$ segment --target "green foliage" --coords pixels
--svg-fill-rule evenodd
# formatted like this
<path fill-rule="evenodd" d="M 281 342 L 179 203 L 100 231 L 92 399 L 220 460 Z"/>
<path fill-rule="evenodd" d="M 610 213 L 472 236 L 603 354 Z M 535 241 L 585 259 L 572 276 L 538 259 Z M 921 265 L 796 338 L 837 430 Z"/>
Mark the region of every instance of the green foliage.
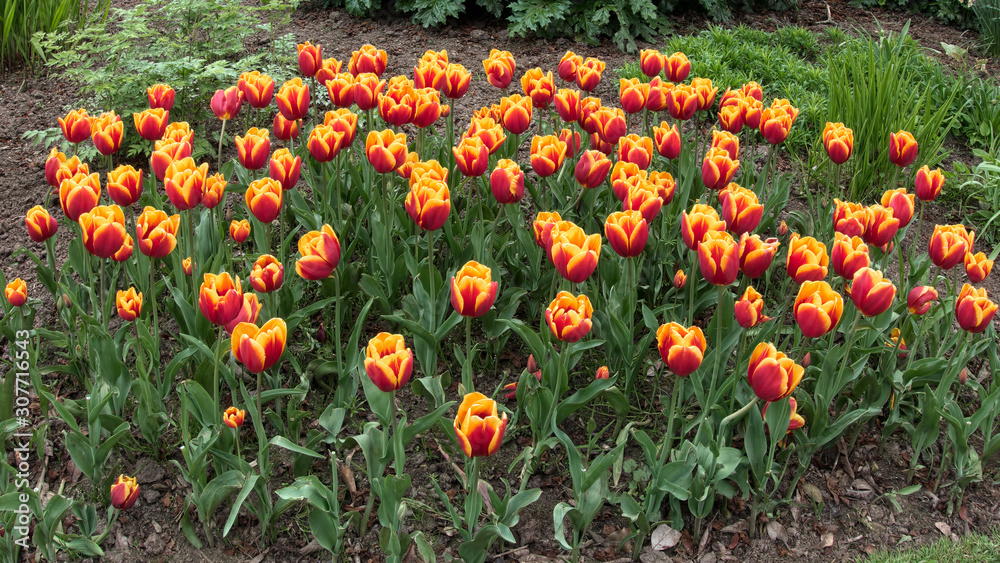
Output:
<path fill-rule="evenodd" d="M 969 83 L 962 101 L 967 103 L 960 115 L 959 131 L 961 136 L 967 140 L 970 146 L 992 152 L 1000 145 L 1000 87 L 995 80 L 983 79 L 976 79 Z"/>
<path fill-rule="evenodd" d="M 100 0 L 93 6 L 78 0 L 0 0 L 0 70 L 19 61 L 31 64 L 44 56 L 38 45 L 32 40 L 36 33 L 47 33 L 62 29 L 73 29 L 79 26 L 79 22 L 85 22 L 92 16 L 106 18 L 110 0 Z"/>
<path fill-rule="evenodd" d="M 982 41 L 984 48 L 992 57 L 996 57 L 1000 56 L 1000 0 L 979 0 L 974 2 L 970 0 L 970 3 L 977 18 Z"/>
<path fill-rule="evenodd" d="M 964 26 L 969 24 L 972 19 L 971 1 L 967 3 L 960 0 L 852 0 L 851 4 L 857 7 L 880 7 L 895 10 L 906 10 L 912 12 L 918 12 L 930 15 L 948 23 L 956 23 Z"/>

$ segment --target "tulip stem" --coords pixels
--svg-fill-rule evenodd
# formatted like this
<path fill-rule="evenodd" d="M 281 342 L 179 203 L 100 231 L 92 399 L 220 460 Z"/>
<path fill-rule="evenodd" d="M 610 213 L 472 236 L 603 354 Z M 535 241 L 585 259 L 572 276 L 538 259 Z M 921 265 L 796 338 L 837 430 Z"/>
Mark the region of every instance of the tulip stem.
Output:
<path fill-rule="evenodd" d="M 845 349 L 842 359 L 841 357 L 840 368 L 836 380 L 836 385 L 832 388 L 836 389 L 840 389 L 843 387 L 842 380 L 844 374 L 844 370 L 850 362 L 849 354 L 855 338 L 858 326 L 863 315 L 859 311 L 855 311 L 855 320 L 845 342 Z"/>
<path fill-rule="evenodd" d="M 433 262 L 432 241 L 433 231 L 428 230 L 426 238 L 427 240 L 428 262 L 428 286 L 430 305 L 429 326 L 429 330 L 433 333 L 436 327 L 436 304 L 435 306 L 436 293 L 434 287 L 434 267 Z M 435 373 L 430 376 L 436 376 L 436 366 L 434 369 Z"/>
<path fill-rule="evenodd" d="M 466 317 L 465 329 L 466 345 L 466 355 L 467 369 L 463 371 L 463 384 L 466 394 L 474 392 L 473 373 L 473 362 L 471 336 L 471 323 L 472 317 Z"/>
<path fill-rule="evenodd" d="M 120 511 L 112 506 L 109 508 L 108 519 L 108 523 L 105 529 L 94 541 L 99 547 L 107 538 L 113 526 L 117 521 Z"/>
<path fill-rule="evenodd" d="M 221 155 L 222 147 L 226 125 L 228 120 L 222 120 L 222 124 L 220 132 L 217 155 L 217 170 L 221 172 Z"/>
<path fill-rule="evenodd" d="M 340 176 L 342 160 L 345 158 L 339 155 L 336 161 L 336 172 L 335 176 L 336 188 L 336 215 L 339 229 L 343 232 L 344 225 L 342 216 L 341 197 L 340 189 L 341 187 L 341 174 Z"/>
<path fill-rule="evenodd" d="M 714 404 L 712 398 L 721 369 L 723 362 L 722 354 L 723 350 L 722 341 L 723 332 L 722 325 L 721 305 L 725 286 L 718 284 L 717 289 L 718 298 L 717 301 L 717 307 L 715 315 L 716 326 L 717 324 L 715 347 L 716 359 L 712 378 L 709 383 L 709 392 L 706 396 L 709 405 L 702 406 L 703 408 Z"/>
<path fill-rule="evenodd" d="M 924 334 L 923 330 L 925 321 L 928 315 L 925 312 L 921 317 L 914 340 L 913 347 L 909 352 L 909 357 L 906 366 L 905 371 L 909 371 L 915 357 L 919 352 L 921 344 L 921 338 Z M 902 338 L 902 332 L 899 337 Z"/>
<path fill-rule="evenodd" d="M 467 495 L 479 495 L 478 487 L 479 477 L 479 460 L 474 457 L 469 459 L 466 467 Z M 471 504 L 472 511 L 465 515 L 466 523 L 466 527 L 469 537 L 473 537 L 473 532 L 478 521 L 482 507 L 482 503 L 481 499 L 471 498 L 475 499 Z"/>
<path fill-rule="evenodd" d="M 724 432 L 729 424 L 741 418 L 745 413 L 749 411 L 751 407 L 757 403 L 759 399 L 755 394 L 749 402 L 738 410 L 723 418 L 720 423 L 718 436 L 723 436 Z"/>
<path fill-rule="evenodd" d="M 198 306 L 198 291 L 196 282 L 197 276 L 197 267 L 194 254 L 194 223 L 193 210 L 190 209 L 186 211 L 188 222 L 188 243 L 189 257 L 191 261 L 191 281 L 193 298 L 192 305 L 196 307 Z"/>
<path fill-rule="evenodd" d="M 220 325 L 218 331 L 216 347 L 216 352 L 214 360 L 213 389 L 213 397 L 215 404 L 219 405 L 219 364 L 221 360 L 222 352 L 223 332 L 224 326 Z"/>
<path fill-rule="evenodd" d="M 679 400 L 680 394 L 680 390 L 683 384 L 684 378 L 680 377 L 676 377 L 674 381 L 669 409 L 667 428 L 658 462 L 661 467 L 665 464 L 672 446 L 674 427 L 674 421 Z"/>
<path fill-rule="evenodd" d="M 338 372 L 338 385 L 340 380 L 343 376 L 344 369 L 342 359 L 341 342 L 342 344 L 341 325 L 341 279 L 340 270 L 337 270 L 335 280 L 335 302 L 334 313 L 335 317 L 334 321 L 336 342 L 335 347 Z"/>
<path fill-rule="evenodd" d="M 393 465 L 396 476 L 401 478 L 403 475 L 403 462 L 405 460 L 401 435 L 399 434 L 398 417 L 396 411 L 396 392 L 394 389 L 390 394 L 391 428 L 392 434 L 391 438 L 394 455 Z"/>
<path fill-rule="evenodd" d="M 149 289 L 148 287 L 149 301 L 152 306 L 153 330 L 155 337 L 154 344 L 154 348 L 151 352 L 151 364 L 156 368 L 158 392 L 161 394 L 161 401 L 164 397 L 159 387 L 161 382 L 160 377 L 159 352 L 160 344 L 160 335 L 158 326 L 157 299 L 155 288 L 154 272 L 156 269 L 156 258 L 150 258 L 149 271 Z"/>
<path fill-rule="evenodd" d="M 697 261 L 697 253 L 695 253 L 692 260 L 691 267 L 689 271 L 688 281 L 689 289 L 689 299 L 688 322 L 689 326 L 693 324 L 693 318 L 695 314 L 695 307 L 694 303 L 695 297 L 695 287 L 697 284 L 697 280 L 694 274 Z"/>
<path fill-rule="evenodd" d="M 105 291 L 105 265 L 106 259 L 100 259 L 100 267 L 98 293 L 100 306 L 100 319 L 107 324 L 107 303 L 108 295 Z"/>
<path fill-rule="evenodd" d="M 237 457 L 239 461 L 243 461 L 241 453 L 240 441 L 238 429 L 233 429 L 234 433 L 234 440 L 236 448 Z"/>

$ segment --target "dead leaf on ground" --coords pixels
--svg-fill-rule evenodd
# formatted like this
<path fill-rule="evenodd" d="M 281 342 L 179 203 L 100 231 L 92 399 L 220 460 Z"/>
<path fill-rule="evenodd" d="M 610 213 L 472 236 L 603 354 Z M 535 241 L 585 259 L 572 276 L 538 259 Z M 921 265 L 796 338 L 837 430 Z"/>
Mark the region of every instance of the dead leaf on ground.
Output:
<path fill-rule="evenodd" d="M 832 547 L 834 542 L 834 534 L 831 532 L 826 532 L 821 537 L 821 546 L 824 548 Z"/>
<path fill-rule="evenodd" d="M 950 525 L 944 522 L 935 522 L 935 528 L 937 529 L 946 537 L 950 536 L 952 531 Z"/>
<path fill-rule="evenodd" d="M 766 529 L 768 536 L 774 541 L 780 540 L 787 545 L 788 540 L 788 536 L 784 526 L 778 520 L 772 520 L 767 523 Z"/>
<path fill-rule="evenodd" d="M 680 541 L 682 536 L 681 532 L 673 529 L 666 524 L 662 524 L 652 531 L 651 538 L 651 544 L 654 550 L 661 551 L 676 546 Z"/>

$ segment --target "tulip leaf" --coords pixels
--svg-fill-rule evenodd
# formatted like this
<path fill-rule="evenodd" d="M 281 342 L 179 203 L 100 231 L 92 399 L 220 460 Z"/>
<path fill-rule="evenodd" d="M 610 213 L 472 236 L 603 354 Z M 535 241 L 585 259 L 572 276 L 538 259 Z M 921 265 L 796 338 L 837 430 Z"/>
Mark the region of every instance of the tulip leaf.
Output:
<path fill-rule="evenodd" d="M 235 522 L 242 505 L 247 497 L 253 490 L 253 488 L 259 478 L 258 474 L 254 473 L 249 475 L 242 485 L 242 489 L 238 495 L 230 510 L 229 515 L 223 529 L 223 537 L 227 536 L 232 526 Z"/>
<path fill-rule="evenodd" d="M 402 428 L 402 441 L 404 446 L 409 444 L 416 436 L 432 427 L 439 420 L 443 418 L 443 414 L 455 404 L 454 400 L 443 404 L 430 413 L 419 418 L 411 424 Z"/>
<path fill-rule="evenodd" d="M 767 451 L 767 444 L 763 421 L 759 408 L 755 405 L 750 408 L 746 416 L 747 423 L 744 438 L 744 444 L 751 470 L 758 481 L 761 481 L 764 474 L 763 461 Z"/>
<path fill-rule="evenodd" d="M 546 349 L 539 335 L 522 321 L 515 319 L 499 319 L 497 320 L 518 334 L 536 358 L 540 359 L 546 357 L 545 351 Z"/>
<path fill-rule="evenodd" d="M 279 435 L 274 437 L 269 441 L 269 445 L 277 446 L 299 454 L 308 456 L 319 459 L 323 459 L 324 456 L 310 449 L 298 445 L 292 442 L 283 436 Z"/>
<path fill-rule="evenodd" d="M 765 415 L 765 420 L 770 437 L 771 449 L 776 448 L 779 442 L 785 437 L 789 424 L 791 412 L 790 399 L 786 398 L 768 404 Z"/>

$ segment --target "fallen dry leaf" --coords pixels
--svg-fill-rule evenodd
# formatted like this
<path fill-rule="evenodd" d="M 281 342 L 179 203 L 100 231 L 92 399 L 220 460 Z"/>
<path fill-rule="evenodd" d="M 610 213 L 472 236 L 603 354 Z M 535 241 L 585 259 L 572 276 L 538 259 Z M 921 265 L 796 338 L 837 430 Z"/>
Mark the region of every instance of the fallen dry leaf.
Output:
<path fill-rule="evenodd" d="M 935 522 L 935 528 L 939 530 L 945 537 L 951 536 L 951 526 L 944 522 Z"/>
<path fill-rule="evenodd" d="M 834 534 L 830 532 L 826 532 L 821 537 L 821 544 L 823 548 L 832 547 L 834 542 Z"/>
<path fill-rule="evenodd" d="M 788 536 L 784 526 L 776 520 L 772 520 L 767 523 L 766 529 L 768 536 L 774 541 L 780 540 L 787 545 L 788 540 Z"/>
<path fill-rule="evenodd" d="M 661 551 L 676 546 L 679 542 L 682 536 L 681 532 L 673 529 L 666 524 L 662 524 L 653 530 L 651 537 L 651 544 L 654 550 Z"/>

